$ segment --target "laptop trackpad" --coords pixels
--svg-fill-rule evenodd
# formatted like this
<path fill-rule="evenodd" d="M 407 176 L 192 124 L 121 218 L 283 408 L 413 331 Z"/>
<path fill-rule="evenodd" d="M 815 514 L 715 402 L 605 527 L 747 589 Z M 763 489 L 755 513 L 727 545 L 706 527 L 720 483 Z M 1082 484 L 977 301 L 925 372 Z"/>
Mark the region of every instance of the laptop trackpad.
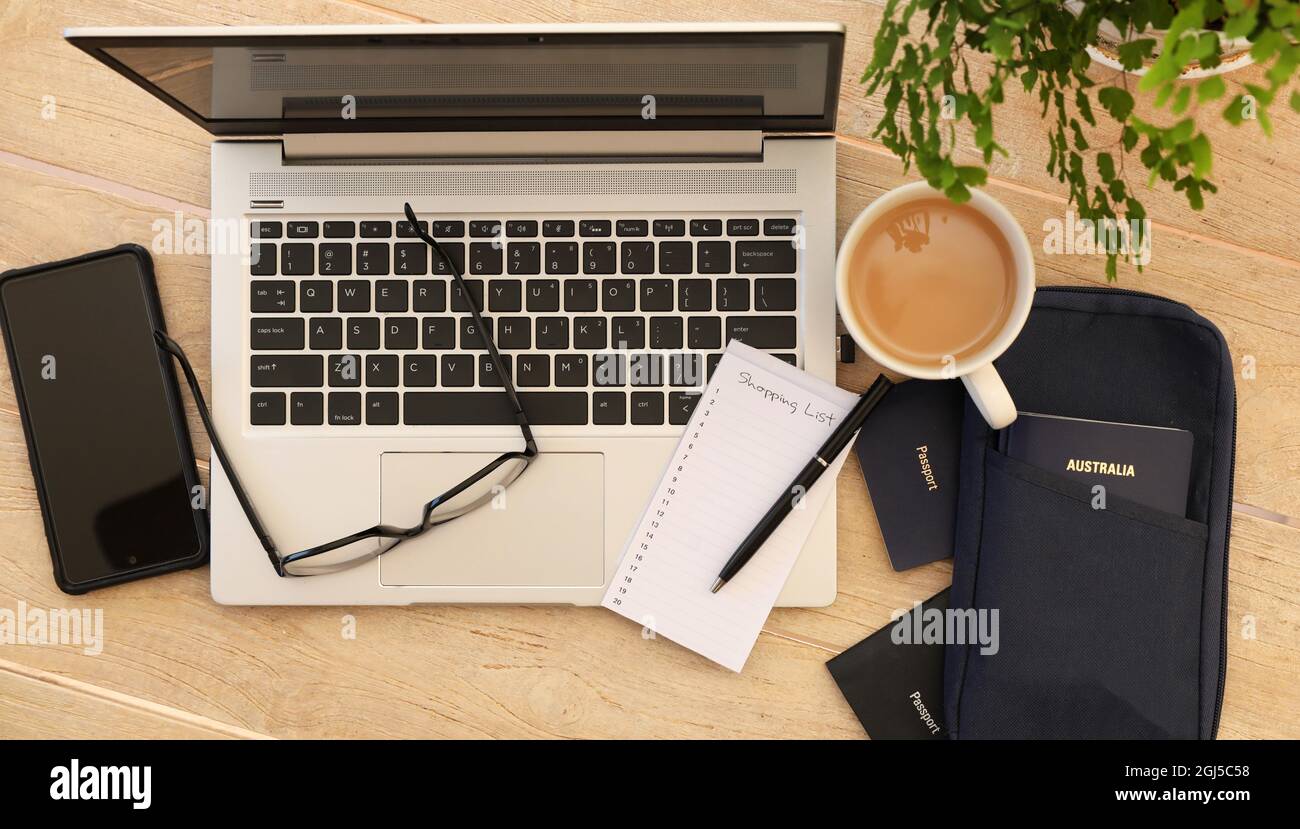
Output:
<path fill-rule="evenodd" d="M 523 474 L 491 503 L 407 542 L 380 558 L 380 583 L 390 586 L 503 586 L 598 587 L 604 584 L 604 506 L 603 455 L 599 453 L 541 453 Z M 391 452 L 381 455 L 381 522 L 406 527 L 418 522 L 423 504 L 483 467 L 499 453 L 429 452 Z"/>

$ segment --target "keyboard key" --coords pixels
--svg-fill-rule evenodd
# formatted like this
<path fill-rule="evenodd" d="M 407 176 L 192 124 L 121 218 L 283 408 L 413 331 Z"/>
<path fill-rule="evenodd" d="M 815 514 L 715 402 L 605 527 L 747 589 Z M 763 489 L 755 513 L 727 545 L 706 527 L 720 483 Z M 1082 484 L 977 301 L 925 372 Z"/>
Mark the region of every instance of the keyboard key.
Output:
<path fill-rule="evenodd" d="M 658 237 L 676 237 L 685 235 L 685 221 L 678 219 L 671 220 L 663 219 L 655 219 L 653 225 L 654 235 Z"/>
<path fill-rule="evenodd" d="M 461 354 L 443 355 L 441 369 L 443 378 L 442 383 L 444 387 L 470 387 L 474 385 L 475 379 L 475 363 L 473 355 Z M 407 423 L 417 422 L 409 419 L 409 409 Z M 409 405 L 409 395 L 407 395 Z"/>
<path fill-rule="evenodd" d="M 250 358 L 250 371 L 251 385 L 256 388 L 309 387 L 320 387 L 323 383 L 323 361 L 321 355 L 255 355 Z"/>
<path fill-rule="evenodd" d="M 476 308 L 481 312 L 485 310 L 484 300 L 485 284 L 483 280 L 473 279 L 466 279 L 465 283 Z M 463 294 L 459 284 L 452 282 L 450 286 L 452 310 L 458 312 L 470 312 L 470 307 Z"/>
<path fill-rule="evenodd" d="M 337 307 L 340 312 L 368 312 L 370 308 L 370 296 L 371 282 L 363 280 L 345 280 L 337 283 Z"/>
<path fill-rule="evenodd" d="M 583 244 L 583 273 L 588 274 L 612 274 L 616 272 L 617 266 L 617 247 L 615 242 L 588 242 Z"/>
<path fill-rule="evenodd" d="M 623 242 L 621 246 L 621 271 L 626 274 L 653 274 L 655 266 L 655 244 L 651 242 Z"/>
<path fill-rule="evenodd" d="M 576 274 L 578 270 L 578 244 L 574 242 L 563 242 L 559 243 L 547 243 L 545 257 L 546 273 L 554 275 L 559 274 Z"/>
<path fill-rule="evenodd" d="M 632 392 L 631 397 L 631 422 L 635 425 L 661 425 L 664 421 L 664 397 L 662 392 Z"/>
<path fill-rule="evenodd" d="M 516 361 L 514 380 L 519 387 L 545 387 L 550 385 L 550 369 L 551 361 L 549 356 L 545 355 L 530 354 L 528 355 L 519 355 Z"/>
<path fill-rule="evenodd" d="M 673 311 L 673 280 L 643 279 L 640 283 L 640 306 L 642 311 Z"/>
<path fill-rule="evenodd" d="M 414 317 L 389 317 L 384 322 L 384 349 L 389 350 L 412 350 L 419 347 L 419 321 Z"/>
<path fill-rule="evenodd" d="M 401 220 L 396 223 L 396 235 L 400 238 L 420 238 L 415 226 L 406 220 Z M 428 222 L 421 219 L 418 223 L 418 227 L 421 231 L 428 232 Z"/>
<path fill-rule="evenodd" d="M 500 235 L 502 234 L 502 225 L 500 219 L 480 219 L 468 221 L 469 235 L 476 238 L 488 238 Z"/>
<path fill-rule="evenodd" d="M 631 385 L 636 386 L 662 386 L 664 382 L 663 364 L 662 355 L 641 353 L 630 355 L 629 360 L 628 378 Z"/>
<path fill-rule="evenodd" d="M 306 313 L 327 313 L 333 311 L 333 300 L 334 284 L 326 280 L 305 280 L 299 283 L 299 304 L 300 310 Z"/>
<path fill-rule="evenodd" d="M 611 235 L 611 222 L 608 220 L 581 220 L 579 223 L 579 234 L 583 237 L 607 237 Z"/>
<path fill-rule="evenodd" d="M 678 281 L 678 309 L 682 311 L 689 311 L 698 312 L 711 310 L 713 285 L 709 279 L 683 279 Z"/>
<path fill-rule="evenodd" d="M 412 310 L 419 312 L 441 312 L 446 311 L 446 303 L 447 291 L 445 282 L 433 280 L 418 280 L 413 283 L 412 290 Z"/>
<path fill-rule="evenodd" d="M 766 311 L 791 311 L 796 309 L 796 280 L 792 278 L 778 278 L 776 279 L 756 279 L 754 286 L 754 302 L 755 310 Z"/>
<path fill-rule="evenodd" d="M 738 273 L 795 273 L 797 264 L 797 249 L 788 241 L 764 242 L 742 242 L 735 243 L 736 268 Z"/>
<path fill-rule="evenodd" d="M 522 282 L 518 280 L 494 279 L 488 285 L 488 309 L 494 312 L 518 312 L 522 310 Z"/>
<path fill-rule="evenodd" d="M 460 317 L 460 349 L 486 349 L 486 343 L 477 324 L 471 316 Z M 483 323 L 488 334 L 492 332 L 493 322 L 492 318 L 484 318 Z"/>
<path fill-rule="evenodd" d="M 548 237 L 572 237 L 574 234 L 575 224 L 573 220 L 547 220 L 543 222 L 543 236 Z"/>
<path fill-rule="evenodd" d="M 319 234 L 319 223 L 315 221 L 290 221 L 286 222 L 287 236 L 290 238 L 316 238 Z"/>
<path fill-rule="evenodd" d="M 250 425 L 283 425 L 285 421 L 286 402 L 284 392 L 257 392 L 250 395 Z"/>
<path fill-rule="evenodd" d="M 599 291 L 597 281 L 590 279 L 571 279 L 564 281 L 564 309 L 568 312 L 589 312 L 597 310 L 598 295 Z"/>
<path fill-rule="evenodd" d="M 304 320 L 300 318 L 257 317 L 250 320 L 250 346 L 252 350 L 300 350 L 304 348 Z"/>
<path fill-rule="evenodd" d="M 798 366 L 797 355 L 792 353 L 777 353 L 772 355 L 793 366 Z"/>
<path fill-rule="evenodd" d="M 763 349 L 779 349 L 794 348 L 796 344 L 796 319 L 792 316 L 735 316 L 727 318 L 727 340 L 738 339 L 753 347 Z"/>
<path fill-rule="evenodd" d="M 527 309 L 531 312 L 552 312 L 559 311 L 560 305 L 560 285 L 558 280 L 550 279 L 531 279 L 526 282 L 526 297 Z"/>
<path fill-rule="evenodd" d="M 282 223 L 278 221 L 256 221 L 251 223 L 250 228 L 250 237 L 254 239 L 278 239 L 282 237 L 283 231 Z"/>
<path fill-rule="evenodd" d="M 365 358 L 365 384 L 370 387 L 394 387 L 398 385 L 399 367 L 397 354 L 383 354 L 381 355 L 370 355 Z"/>
<path fill-rule="evenodd" d="M 559 350 L 569 348 L 569 321 L 567 317 L 539 317 L 536 321 L 536 348 L 548 350 Z"/>
<path fill-rule="evenodd" d="M 719 279 L 716 283 L 716 306 L 718 311 L 749 311 L 749 281 L 745 279 Z"/>
<path fill-rule="evenodd" d="M 624 280 L 607 279 L 601 281 L 602 307 L 603 311 L 631 311 L 636 309 L 636 282 L 630 279 Z"/>
<path fill-rule="evenodd" d="M 362 396 L 359 392 L 330 392 L 329 397 L 329 424 L 334 425 L 357 425 L 361 423 Z"/>
<path fill-rule="evenodd" d="M 362 221 L 360 224 L 360 236 L 364 238 L 386 238 L 392 236 L 392 223 L 388 221 Z"/>
<path fill-rule="evenodd" d="M 677 353 L 669 356 L 668 381 L 670 385 L 678 387 L 702 387 L 706 382 L 703 375 L 703 362 L 700 354 L 685 354 Z"/>
<path fill-rule="evenodd" d="M 562 387 L 585 387 L 588 383 L 588 375 L 589 357 L 584 354 L 556 354 L 554 360 L 554 385 Z"/>
<path fill-rule="evenodd" d="M 729 236 L 755 236 L 759 234 L 759 221 L 756 219 L 731 219 L 727 221 L 727 232 Z"/>
<path fill-rule="evenodd" d="M 575 317 L 573 323 L 573 344 L 575 348 L 584 349 L 603 349 L 607 347 L 607 318 L 602 317 Z"/>
<path fill-rule="evenodd" d="M 795 236 L 796 222 L 793 218 L 779 218 L 777 219 L 766 219 L 763 223 L 763 229 L 764 235 L 771 236 Z"/>
<path fill-rule="evenodd" d="M 531 340 L 532 319 L 528 317 L 501 317 L 496 320 L 496 329 L 495 340 L 499 349 L 508 350 L 526 349 L 532 347 Z"/>
<path fill-rule="evenodd" d="M 350 275 L 352 271 L 352 245 L 348 243 L 322 243 L 318 248 L 317 254 L 318 260 L 318 269 L 320 274 L 333 276 Z"/>
<path fill-rule="evenodd" d="M 468 273 L 474 275 L 493 275 L 502 273 L 503 263 L 503 251 L 501 247 L 493 243 L 471 243 L 468 269 Z"/>
<path fill-rule="evenodd" d="M 490 355 L 484 354 L 479 357 L 479 385 L 483 387 L 502 387 L 503 383 L 497 373 L 495 365 Z M 510 355 L 503 355 L 502 359 L 507 371 L 512 371 Z"/>
<path fill-rule="evenodd" d="M 465 225 L 464 221 L 456 220 L 434 220 L 431 224 L 431 234 L 435 239 L 448 238 L 456 238 L 463 237 L 465 233 Z"/>
<path fill-rule="evenodd" d="M 660 242 L 659 247 L 659 272 L 663 274 L 687 274 L 692 272 L 693 268 L 692 256 L 693 246 L 691 242 Z"/>
<path fill-rule="evenodd" d="M 355 222 L 349 221 L 327 221 L 323 223 L 323 235 L 327 238 L 351 238 L 355 236 L 356 230 Z"/>
<path fill-rule="evenodd" d="M 603 387 L 622 386 L 627 384 L 627 361 L 625 355 L 604 353 L 593 355 L 593 369 L 592 382 L 594 386 Z"/>
<path fill-rule="evenodd" d="M 722 357 L 722 353 L 711 353 L 706 356 L 706 382 L 710 381 Z"/>
<path fill-rule="evenodd" d="M 695 407 L 698 403 L 702 395 L 700 393 L 678 392 L 669 392 L 668 411 L 670 425 L 684 425 L 688 423 Z"/>
<path fill-rule="evenodd" d="M 535 237 L 538 233 L 538 225 L 537 221 L 531 220 L 508 220 L 506 223 L 506 236 L 516 238 Z"/>
<path fill-rule="evenodd" d="M 621 219 L 616 222 L 616 231 L 618 236 L 623 237 L 643 237 L 648 235 L 649 231 L 649 223 L 643 219 Z"/>
<path fill-rule="evenodd" d="M 540 273 L 541 263 L 541 244 L 536 242 L 509 244 L 507 259 L 507 272 L 513 275 L 527 275 Z"/>
<path fill-rule="evenodd" d="M 329 356 L 329 386 L 334 387 L 356 387 L 361 385 L 363 370 L 360 356 L 353 354 L 342 354 Z"/>
<path fill-rule="evenodd" d="M 361 243 L 357 245 L 356 258 L 356 274 L 361 275 L 388 275 L 390 246 L 386 243 Z"/>
<path fill-rule="evenodd" d="M 639 317 L 612 317 L 610 325 L 612 347 L 616 349 L 641 349 L 645 347 L 645 318 Z"/>
<path fill-rule="evenodd" d="M 403 384 L 408 387 L 431 387 L 436 385 L 437 371 L 437 357 L 433 355 L 406 355 L 403 359 Z"/>
<path fill-rule="evenodd" d="M 349 318 L 346 323 L 347 343 L 348 350 L 377 350 L 380 346 L 380 326 L 378 318 L 370 317 L 363 318 Z"/>
<path fill-rule="evenodd" d="M 250 285 L 250 306 L 253 313 L 274 313 L 293 312 L 295 308 L 295 301 L 293 284 L 289 282 L 267 281 L 252 281 Z"/>
<path fill-rule="evenodd" d="M 722 224 L 721 220 L 713 219 L 698 219 L 690 221 L 690 232 L 692 236 L 720 236 L 722 233 Z"/>
<path fill-rule="evenodd" d="M 408 311 L 408 282 L 401 280 L 377 280 L 374 285 L 374 301 L 375 311 L 387 313 L 400 313 Z"/>
<path fill-rule="evenodd" d="M 620 391 L 616 392 L 603 391 L 593 393 L 592 410 L 592 420 L 595 425 L 626 425 L 626 394 Z"/>
<path fill-rule="evenodd" d="M 426 317 L 421 320 L 422 342 L 421 347 L 425 350 L 440 350 L 455 348 L 455 323 L 452 317 Z"/>
<path fill-rule="evenodd" d="M 457 424 L 512 425 L 516 421 L 506 395 L 500 391 L 484 392 L 408 392 L 404 394 L 404 422 L 409 425 L 453 425 Z M 520 391 L 518 397 L 531 425 L 586 425 L 588 421 L 588 397 L 586 392 Z"/>
<path fill-rule="evenodd" d="M 310 321 L 309 336 L 309 344 L 311 349 L 337 351 L 343 347 L 342 320 L 336 317 L 326 317 L 322 318 L 314 318 Z"/>
<path fill-rule="evenodd" d="M 421 241 L 417 243 L 399 243 L 393 246 L 393 270 L 395 274 L 412 276 L 419 275 L 424 275 L 428 272 L 429 258 L 429 246 Z"/>
<path fill-rule="evenodd" d="M 321 425 L 323 421 L 323 411 L 324 407 L 323 394 L 319 392 L 294 392 L 290 395 L 289 410 L 290 424 L 295 425 Z"/>
<path fill-rule="evenodd" d="M 274 276 L 277 272 L 277 258 L 276 245 L 272 243 L 258 243 L 250 245 L 250 276 Z"/>
<path fill-rule="evenodd" d="M 712 241 L 710 242 L 698 242 L 697 247 L 698 258 L 697 269 L 700 274 L 725 274 L 731 272 L 731 243 L 726 241 Z"/>
<path fill-rule="evenodd" d="M 280 273 L 285 276 L 309 276 L 314 274 L 314 267 L 315 245 L 311 243 L 285 243 L 280 246 Z"/>
<path fill-rule="evenodd" d="M 463 276 L 465 272 L 465 242 L 442 242 L 437 249 L 431 248 L 431 273 L 436 274 L 451 276 L 454 268 L 455 272 Z"/>
<path fill-rule="evenodd" d="M 396 425 L 398 421 L 398 394 L 394 392 L 367 392 L 365 400 L 365 412 L 366 423 L 370 425 Z"/>
<path fill-rule="evenodd" d="M 649 344 L 651 349 L 681 349 L 683 342 L 683 319 L 677 316 L 672 317 L 652 317 L 650 321 L 650 333 Z"/>
<path fill-rule="evenodd" d="M 696 350 L 718 349 L 722 348 L 721 328 L 721 320 L 716 317 L 690 317 L 687 326 L 687 347 Z"/>

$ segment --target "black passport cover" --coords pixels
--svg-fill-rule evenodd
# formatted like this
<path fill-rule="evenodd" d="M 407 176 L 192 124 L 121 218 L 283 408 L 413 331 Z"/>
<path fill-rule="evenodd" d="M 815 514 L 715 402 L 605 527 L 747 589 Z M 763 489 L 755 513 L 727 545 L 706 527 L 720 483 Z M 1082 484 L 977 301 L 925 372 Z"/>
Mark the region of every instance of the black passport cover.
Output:
<path fill-rule="evenodd" d="M 1055 474 L 1106 487 L 1106 493 L 1180 516 L 1186 517 L 1191 468 L 1193 436 L 1188 430 L 1071 418 L 1022 412 L 1001 436 L 1002 451 L 1008 456 Z"/>
<path fill-rule="evenodd" d="M 903 570 L 952 556 L 956 516 L 964 390 L 960 380 L 938 381 L 912 380 L 895 385 L 866 420 L 855 446 L 893 569 Z"/>
<path fill-rule="evenodd" d="M 943 723 L 943 692 L 944 644 L 895 644 L 890 633 L 897 624 L 911 625 L 918 608 L 914 608 L 898 621 L 891 623 L 829 661 L 827 667 L 856 716 L 872 739 L 947 739 L 947 730 Z M 920 612 L 935 608 L 942 612 L 948 608 L 949 590 L 945 589 L 921 604 Z"/>

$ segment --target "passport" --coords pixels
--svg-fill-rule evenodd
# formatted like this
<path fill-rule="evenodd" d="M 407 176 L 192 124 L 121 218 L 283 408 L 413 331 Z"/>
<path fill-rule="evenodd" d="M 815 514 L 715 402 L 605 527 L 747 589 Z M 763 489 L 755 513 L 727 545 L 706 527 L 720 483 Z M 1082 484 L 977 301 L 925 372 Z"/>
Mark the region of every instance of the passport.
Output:
<path fill-rule="evenodd" d="M 1185 518 L 1190 484 L 1193 436 L 1189 431 L 1170 427 L 1129 424 L 1020 412 L 1015 421 L 1002 432 L 999 445 L 1004 454 L 1043 470 L 1093 486 L 1100 484 L 1106 488 L 1107 497 L 1113 495 Z"/>

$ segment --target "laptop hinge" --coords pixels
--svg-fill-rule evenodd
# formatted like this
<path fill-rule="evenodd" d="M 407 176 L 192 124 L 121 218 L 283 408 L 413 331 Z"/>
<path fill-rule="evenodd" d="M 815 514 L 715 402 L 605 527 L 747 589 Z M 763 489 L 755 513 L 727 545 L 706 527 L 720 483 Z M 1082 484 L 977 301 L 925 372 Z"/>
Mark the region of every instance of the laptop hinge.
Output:
<path fill-rule="evenodd" d="M 763 135 L 762 131 L 617 131 L 572 132 L 552 131 L 507 132 L 395 133 L 346 133 L 290 134 L 283 137 L 284 162 L 290 164 L 512 163 L 574 163 L 586 161 L 754 161 L 762 159 Z"/>

